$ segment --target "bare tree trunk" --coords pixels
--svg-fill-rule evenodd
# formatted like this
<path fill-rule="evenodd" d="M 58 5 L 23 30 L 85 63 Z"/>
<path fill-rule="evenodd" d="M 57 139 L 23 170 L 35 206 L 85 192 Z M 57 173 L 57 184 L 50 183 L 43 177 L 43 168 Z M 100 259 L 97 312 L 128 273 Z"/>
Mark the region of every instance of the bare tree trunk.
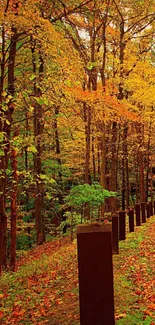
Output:
<path fill-rule="evenodd" d="M 44 240 L 45 242 L 44 225 L 43 216 L 42 212 L 43 204 L 42 182 L 40 176 L 42 172 L 42 161 L 41 157 L 42 151 L 42 141 L 41 137 L 43 132 L 42 115 L 42 107 L 38 104 L 34 111 L 37 113 L 37 117 L 35 117 L 34 122 L 34 132 L 36 144 L 37 153 L 35 153 L 34 158 L 34 171 L 36 179 L 36 187 L 35 208 L 36 227 L 37 243 L 38 245 L 43 244 Z"/>
<path fill-rule="evenodd" d="M 112 127 L 112 142 L 111 146 L 112 156 L 111 175 L 110 184 L 110 190 L 116 192 L 117 190 L 117 146 L 117 123 L 115 122 L 113 122 Z M 110 206 L 112 214 L 113 213 L 115 213 L 117 208 L 117 199 L 115 197 L 111 197 L 109 201 L 110 201 Z"/>
<path fill-rule="evenodd" d="M 93 178 L 95 182 L 96 180 L 96 167 L 95 152 L 95 143 L 94 139 L 95 141 L 93 134 L 92 136 L 92 157 L 93 171 Z"/>
<path fill-rule="evenodd" d="M 143 151 L 142 153 L 141 148 L 140 146 L 138 155 L 139 169 L 139 177 L 140 185 L 139 183 L 140 189 L 140 202 L 145 202 L 145 193 L 144 178 L 144 166 Z"/>
<path fill-rule="evenodd" d="M 60 156 L 61 150 L 60 146 L 60 142 L 58 126 L 58 118 L 60 107 L 58 106 L 56 106 L 55 109 L 54 125 L 55 139 L 55 150 L 57 158 L 58 168 L 58 183 L 60 187 L 60 190 L 58 194 L 58 198 L 60 206 L 62 206 L 64 203 L 63 195 L 62 190 L 62 164 Z M 64 214 L 64 210 L 60 208 L 59 210 L 58 219 L 59 217 L 58 223 L 60 223 L 62 221 L 66 221 L 66 217 Z M 63 233 L 66 233 L 66 226 L 64 226 L 63 231 Z"/>
<path fill-rule="evenodd" d="M 28 157 L 27 146 L 26 146 L 24 151 L 25 157 L 25 169 L 27 173 L 29 168 L 28 163 Z M 26 185 L 26 197 L 25 202 L 26 200 L 25 204 L 26 202 L 26 211 L 28 215 L 29 209 L 29 191 Z M 25 125 L 26 129 L 26 137 L 28 136 L 29 126 L 27 112 L 27 110 L 25 110 L 26 126 Z M 29 246 L 31 249 L 31 241 L 30 236 L 31 230 L 29 226 L 27 230 L 28 231 L 29 241 Z M 28 218 L 28 222 L 29 224 L 29 220 Z"/>
<path fill-rule="evenodd" d="M 123 135 L 122 139 L 123 141 L 122 156 L 123 154 L 122 161 L 122 209 L 124 210 L 129 207 L 129 186 L 128 169 L 128 151 L 127 140 L 128 128 L 126 124 L 124 124 Z"/>
<path fill-rule="evenodd" d="M 85 183 L 89 184 L 91 183 L 90 172 L 90 152 L 91 146 L 90 142 L 91 136 L 91 109 L 88 105 L 87 107 L 84 103 L 84 111 L 85 129 L 85 141 L 86 145 L 85 158 L 85 164 L 84 181 Z M 86 219 L 90 219 L 90 209 L 88 205 L 86 205 L 84 209 L 84 214 Z"/>
<path fill-rule="evenodd" d="M 17 212 L 17 194 L 18 184 L 17 165 L 17 154 L 15 149 L 13 148 L 12 147 L 11 153 L 11 157 L 12 175 L 12 182 L 11 201 L 11 227 L 10 246 L 10 269 L 13 271 L 15 271 L 16 259 L 16 230 Z"/>
<path fill-rule="evenodd" d="M 135 160 L 134 164 L 135 166 L 135 172 L 136 186 L 136 203 L 139 203 L 139 179 L 138 164 L 138 153 L 136 153 L 134 159 L 135 157 L 134 161 Z"/>
<path fill-rule="evenodd" d="M 86 122 L 85 127 L 85 137 L 86 143 L 85 160 L 85 178 L 84 176 L 85 183 L 91 184 L 90 183 L 90 146 L 91 124 L 91 109 L 90 107 L 85 105 L 84 109 L 85 121 Z"/>
<path fill-rule="evenodd" d="M 3 265 L 5 268 L 6 266 L 6 247 L 5 243 L 6 229 L 6 223 L 5 204 L 5 174 L 4 170 L 5 170 L 4 162 L 4 158 L 5 157 L 1 156 L 0 163 L 1 176 L 0 181 L 0 273 L 1 275 Z M 1 129 L 1 125 L 0 126 L 0 132 L 2 132 Z M 1 122 L 0 123 L 1 124 Z"/>
<path fill-rule="evenodd" d="M 98 179 L 99 182 L 100 178 L 101 166 L 100 162 L 101 158 L 99 157 L 101 156 L 99 143 L 98 143 L 97 154 L 97 165 Z M 98 141 L 99 142 L 99 138 Z"/>
<path fill-rule="evenodd" d="M 102 125 L 102 129 L 101 144 L 100 143 L 101 147 L 101 169 L 100 180 L 100 184 L 104 189 L 105 187 L 105 164 L 106 156 L 105 139 L 105 124 L 103 120 Z M 104 204 L 105 203 L 101 204 L 101 218 L 105 217 L 104 216 Z"/>
<path fill-rule="evenodd" d="M 2 267 L 6 268 L 6 240 L 7 220 L 5 210 L 5 187 L 6 183 L 5 166 L 5 154 L 0 156 L 0 168 L 1 172 L 0 183 L 0 275 L 2 271 Z M 2 23 L 1 30 L 2 31 L 1 38 L 1 49 L 2 47 L 1 56 L 1 60 L 0 69 L 1 73 L 0 78 L 0 131 L 2 135 L 3 133 L 3 129 L 4 125 L 3 120 L 3 113 L 2 106 L 3 100 L 2 95 L 4 88 L 5 68 L 5 33 L 4 26 Z M 4 152 L 4 138 L 1 142 L 1 151 Z"/>
<path fill-rule="evenodd" d="M 7 169 L 8 165 L 9 158 L 10 142 L 11 124 L 12 120 L 12 115 L 14 111 L 14 104 L 12 100 L 14 96 L 15 92 L 15 64 L 17 39 L 18 39 L 17 33 L 17 29 L 14 27 L 12 27 L 11 32 L 12 32 L 10 42 L 9 54 L 8 59 L 8 94 L 12 96 L 8 104 L 8 109 L 6 113 L 6 119 L 4 125 L 4 131 L 6 136 L 5 147 L 5 169 Z M 18 185 L 17 166 L 16 152 L 14 148 L 11 151 L 11 157 L 12 175 L 13 179 L 12 183 L 11 200 L 11 223 L 10 246 L 10 267 L 12 271 L 15 271 L 16 255 L 16 230 L 17 208 L 17 189 Z M 5 247 L 6 245 L 6 240 L 5 242 Z"/>
<path fill-rule="evenodd" d="M 43 190 L 42 181 L 40 177 L 42 173 L 42 153 L 43 147 L 42 142 L 42 138 L 44 126 L 43 119 L 42 105 L 38 103 L 35 104 L 34 115 L 34 133 L 37 152 L 34 155 L 34 171 L 36 183 L 35 209 L 36 229 L 37 244 L 40 245 L 45 241 L 45 236 L 44 217 L 42 209 L 43 209 Z M 36 43 L 32 38 L 31 42 L 32 60 L 33 73 L 37 73 L 35 46 L 36 48 Z M 39 60 L 40 64 L 39 67 L 38 76 L 39 82 L 41 82 L 44 69 L 44 62 L 42 58 L 41 53 L 39 56 Z M 35 95 L 39 98 L 42 94 L 40 87 L 35 83 L 34 86 L 34 91 Z"/>
<path fill-rule="evenodd" d="M 146 201 L 148 200 L 149 190 L 149 182 L 150 166 L 150 151 L 151 139 L 152 125 L 152 121 L 150 120 L 149 126 L 149 130 L 148 141 L 147 146 L 146 161 Z"/>

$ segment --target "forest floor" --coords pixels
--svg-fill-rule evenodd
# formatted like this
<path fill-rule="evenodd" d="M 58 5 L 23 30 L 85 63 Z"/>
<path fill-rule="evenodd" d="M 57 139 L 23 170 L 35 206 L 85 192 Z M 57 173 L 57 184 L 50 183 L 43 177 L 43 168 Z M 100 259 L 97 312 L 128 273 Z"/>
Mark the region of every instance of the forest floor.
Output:
<path fill-rule="evenodd" d="M 69 242 L 69 238 L 48 242 L 25 253 L 23 257 L 18 260 L 16 273 L 4 273 L 0 280 L 0 324 L 17 325 L 31 325 L 35 324 L 40 325 L 79 325 L 78 279 L 77 264 L 77 255 L 76 240 Z M 155 325 L 155 216 L 147 220 L 147 222 L 140 227 L 136 227 L 134 233 L 128 233 L 125 241 L 120 242 L 120 254 L 113 256 L 114 272 L 115 298 L 115 309 L 116 325 L 135 325 L 139 324 L 148 325 Z"/>

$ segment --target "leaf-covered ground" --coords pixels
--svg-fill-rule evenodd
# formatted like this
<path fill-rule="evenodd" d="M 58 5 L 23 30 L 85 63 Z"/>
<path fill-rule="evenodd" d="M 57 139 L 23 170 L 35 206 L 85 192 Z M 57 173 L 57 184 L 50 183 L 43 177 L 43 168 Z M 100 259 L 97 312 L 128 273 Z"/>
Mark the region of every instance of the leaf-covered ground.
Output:
<path fill-rule="evenodd" d="M 66 238 L 60 242 L 59 240 L 48 243 L 34 249 L 30 252 L 26 253 L 24 257 L 19 259 L 17 273 L 5 273 L 0 280 L 0 325 L 11 324 L 30 325 L 34 324 L 41 325 L 45 324 L 52 325 L 74 325 L 79 324 L 78 282 L 77 265 L 77 256 L 76 241 L 70 244 Z M 114 264 L 115 303 L 116 325 L 135 325 L 139 324 L 148 325 L 155 325 L 155 217 L 151 217 L 146 224 L 136 228 L 134 233 L 128 234 L 126 241 L 120 243 L 120 254 L 114 256 L 113 260 Z"/>

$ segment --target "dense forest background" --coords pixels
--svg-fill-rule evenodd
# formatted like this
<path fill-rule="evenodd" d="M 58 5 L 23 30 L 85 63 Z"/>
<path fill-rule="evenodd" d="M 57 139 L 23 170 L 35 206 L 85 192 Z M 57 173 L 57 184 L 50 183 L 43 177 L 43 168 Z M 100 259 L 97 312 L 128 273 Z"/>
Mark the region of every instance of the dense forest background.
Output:
<path fill-rule="evenodd" d="M 144 202 L 153 198 L 155 167 L 154 155 L 155 145 L 154 139 L 155 119 L 154 101 L 155 97 L 155 0 L 90 0 L 86 1 L 78 0 L 0 0 L 0 7 L 0 272 L 7 267 L 7 260 L 10 260 L 10 269 L 15 270 L 16 249 L 24 249 L 32 246 L 34 242 L 40 244 L 57 232 L 57 227 L 65 232 L 66 225 L 80 222 L 82 216 L 86 219 L 101 219 L 107 211 L 113 213 L 119 209 L 127 209 L 136 202 Z"/>

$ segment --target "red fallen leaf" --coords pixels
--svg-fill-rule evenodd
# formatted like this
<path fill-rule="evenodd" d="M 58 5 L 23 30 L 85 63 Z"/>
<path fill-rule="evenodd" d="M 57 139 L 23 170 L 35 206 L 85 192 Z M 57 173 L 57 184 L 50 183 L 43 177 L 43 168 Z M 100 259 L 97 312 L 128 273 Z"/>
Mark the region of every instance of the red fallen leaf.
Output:
<path fill-rule="evenodd" d="M 155 296 L 154 295 L 150 297 L 149 300 L 154 303 L 155 303 Z"/>
<path fill-rule="evenodd" d="M 60 299 L 58 299 L 55 301 L 56 305 L 60 305 L 63 304 L 62 300 Z"/>
<path fill-rule="evenodd" d="M 0 313 L 0 319 L 3 315 L 3 312 L 1 310 Z"/>
<path fill-rule="evenodd" d="M 152 317 L 152 315 L 151 311 L 147 310 L 143 313 L 146 315 Z"/>
<path fill-rule="evenodd" d="M 149 305 L 148 304 L 148 308 L 152 310 L 155 310 L 155 304 L 153 303 Z"/>
<path fill-rule="evenodd" d="M 13 316 L 24 316 L 25 312 L 25 310 L 21 310 L 17 311 L 19 310 L 15 311 L 17 310 L 13 311 Z"/>
<path fill-rule="evenodd" d="M 46 312 L 45 309 L 42 308 L 40 309 L 41 313 L 42 316 L 46 316 Z"/>

